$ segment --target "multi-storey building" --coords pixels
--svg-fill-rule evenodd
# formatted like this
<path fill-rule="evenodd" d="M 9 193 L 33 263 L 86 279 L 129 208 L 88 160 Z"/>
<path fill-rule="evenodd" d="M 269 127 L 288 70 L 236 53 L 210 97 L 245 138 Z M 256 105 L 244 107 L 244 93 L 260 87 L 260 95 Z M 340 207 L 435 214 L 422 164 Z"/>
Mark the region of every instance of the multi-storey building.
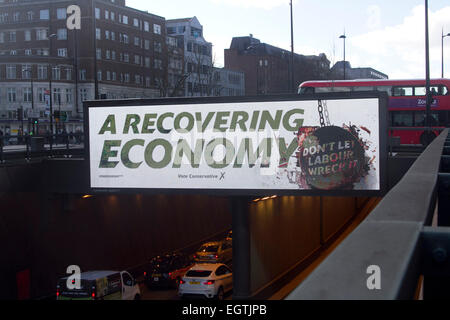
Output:
<path fill-rule="evenodd" d="M 170 36 L 182 39 L 184 44 L 184 73 L 185 71 L 184 92 L 184 96 L 205 96 L 212 95 L 212 79 L 213 75 L 212 44 L 204 39 L 202 26 L 196 17 L 191 18 L 175 19 L 166 21 L 167 33 Z"/>
<path fill-rule="evenodd" d="M 20 122 L 10 122 L 18 117 L 18 110 L 23 107 L 25 119 L 32 117 L 39 118 L 39 131 L 46 131 L 52 126 L 54 130 L 64 128 L 69 132 L 81 129 L 82 109 L 82 101 L 97 98 L 114 98 L 159 97 L 161 84 L 166 81 L 167 69 L 166 20 L 162 17 L 127 7 L 124 0 L 2 0 L 0 7 L 0 130 L 13 134 L 19 130 Z M 68 30 L 66 23 L 68 16 L 66 8 L 71 5 L 78 5 L 81 10 L 81 30 Z M 60 116 L 50 124 L 50 110 L 60 112 Z"/>
<path fill-rule="evenodd" d="M 388 75 L 381 72 L 370 67 L 352 68 L 349 61 L 337 61 L 331 69 L 331 77 L 333 80 L 342 79 L 358 79 L 388 79 Z M 345 72 L 343 71 L 345 67 Z"/>
<path fill-rule="evenodd" d="M 244 72 L 226 69 L 224 68 L 214 68 L 213 83 L 212 82 L 213 92 L 213 96 L 241 96 L 245 95 L 245 76 Z"/>
<path fill-rule="evenodd" d="M 230 49 L 225 49 L 225 68 L 244 72 L 245 76 L 245 95 L 292 93 L 291 74 L 291 52 L 262 42 L 251 35 L 246 37 L 233 37 Z M 324 53 L 317 56 L 309 56 L 294 54 L 294 89 L 303 81 L 316 79 L 328 79 L 330 64 Z"/>

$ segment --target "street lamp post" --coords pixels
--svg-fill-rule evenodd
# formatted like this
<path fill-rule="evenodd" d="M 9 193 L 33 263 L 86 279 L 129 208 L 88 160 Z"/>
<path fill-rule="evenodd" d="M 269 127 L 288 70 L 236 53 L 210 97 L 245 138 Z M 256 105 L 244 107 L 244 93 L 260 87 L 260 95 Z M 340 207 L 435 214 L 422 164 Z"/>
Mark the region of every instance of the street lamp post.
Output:
<path fill-rule="evenodd" d="M 48 36 L 49 44 L 49 58 L 48 62 L 49 66 L 49 97 L 50 117 L 49 116 L 50 124 L 50 151 L 52 150 L 53 136 L 53 113 L 52 84 L 52 66 L 51 62 L 52 48 L 52 38 L 56 37 L 56 34 L 51 34 Z"/>
<path fill-rule="evenodd" d="M 294 75 L 294 51 L 293 24 L 293 11 L 292 0 L 290 2 L 290 10 L 291 28 L 291 92 L 293 93 L 295 92 Z"/>
<path fill-rule="evenodd" d="M 343 38 L 343 54 L 344 70 L 344 81 L 346 78 L 346 66 L 345 49 L 345 43 L 346 37 L 345 33 L 338 38 Z"/>
<path fill-rule="evenodd" d="M 443 34 L 443 30 L 442 28 L 441 44 L 441 48 L 442 60 L 441 58 L 442 64 L 442 69 L 441 78 L 444 78 L 444 48 L 443 41 L 444 43 L 444 38 L 450 36 L 450 33 L 449 33 L 445 35 Z"/>

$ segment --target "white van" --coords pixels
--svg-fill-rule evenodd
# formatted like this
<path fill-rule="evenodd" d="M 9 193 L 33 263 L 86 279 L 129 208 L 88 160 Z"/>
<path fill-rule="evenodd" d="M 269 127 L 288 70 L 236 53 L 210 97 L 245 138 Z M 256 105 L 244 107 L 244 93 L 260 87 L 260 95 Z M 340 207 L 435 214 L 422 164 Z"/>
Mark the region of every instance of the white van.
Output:
<path fill-rule="evenodd" d="M 141 294 L 139 286 L 130 274 L 126 271 L 89 271 L 81 273 L 81 285 L 80 289 L 71 289 L 67 288 L 67 277 L 59 279 L 57 286 L 56 299 L 59 300 L 140 300 Z"/>

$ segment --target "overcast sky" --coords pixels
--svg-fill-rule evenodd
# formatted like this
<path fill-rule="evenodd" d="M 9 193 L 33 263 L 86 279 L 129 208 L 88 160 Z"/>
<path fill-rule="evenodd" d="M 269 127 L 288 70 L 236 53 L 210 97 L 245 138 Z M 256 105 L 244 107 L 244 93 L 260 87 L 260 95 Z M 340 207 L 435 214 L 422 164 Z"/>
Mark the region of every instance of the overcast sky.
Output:
<path fill-rule="evenodd" d="M 425 78 L 425 19 L 424 0 L 321 0 L 317 1 L 293 0 L 294 32 L 294 49 L 297 54 L 314 54 L 325 53 L 332 63 L 343 59 L 343 40 L 338 37 L 346 31 L 346 59 L 354 67 L 372 67 L 389 75 L 390 79 L 409 78 Z M 203 26 L 205 39 L 213 44 L 216 66 L 224 66 L 223 50 L 229 47 L 232 37 L 252 35 L 261 41 L 290 51 L 290 15 L 289 0 L 192 0 L 188 1 L 176 0 L 127 0 L 128 6 L 149 12 L 170 19 L 196 16 Z M 450 0 L 429 0 L 430 65 L 432 78 L 441 77 L 441 33 L 443 28 L 445 34 L 450 33 Z M 450 36 L 444 39 L 444 57 L 446 77 L 450 79 Z"/>

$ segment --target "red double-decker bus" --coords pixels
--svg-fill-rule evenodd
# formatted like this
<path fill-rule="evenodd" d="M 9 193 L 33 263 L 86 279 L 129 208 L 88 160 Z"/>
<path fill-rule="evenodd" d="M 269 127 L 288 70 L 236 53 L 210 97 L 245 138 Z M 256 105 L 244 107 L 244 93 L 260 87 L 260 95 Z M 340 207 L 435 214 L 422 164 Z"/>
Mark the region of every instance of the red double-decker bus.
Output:
<path fill-rule="evenodd" d="M 306 81 L 299 85 L 298 94 L 307 94 L 337 92 L 378 91 L 384 91 L 388 93 L 389 99 L 388 107 L 389 115 L 389 136 L 400 138 L 400 144 L 415 145 L 421 144 L 426 145 L 425 121 L 426 107 L 426 95 L 425 80 L 344 80 L 322 81 Z M 431 113 L 430 125 L 433 129 L 432 131 L 434 135 L 439 135 L 439 129 L 450 127 L 450 92 L 449 94 L 450 83 L 450 79 L 432 79 L 430 82 L 430 90 L 433 96 L 433 101 L 430 107 Z"/>

